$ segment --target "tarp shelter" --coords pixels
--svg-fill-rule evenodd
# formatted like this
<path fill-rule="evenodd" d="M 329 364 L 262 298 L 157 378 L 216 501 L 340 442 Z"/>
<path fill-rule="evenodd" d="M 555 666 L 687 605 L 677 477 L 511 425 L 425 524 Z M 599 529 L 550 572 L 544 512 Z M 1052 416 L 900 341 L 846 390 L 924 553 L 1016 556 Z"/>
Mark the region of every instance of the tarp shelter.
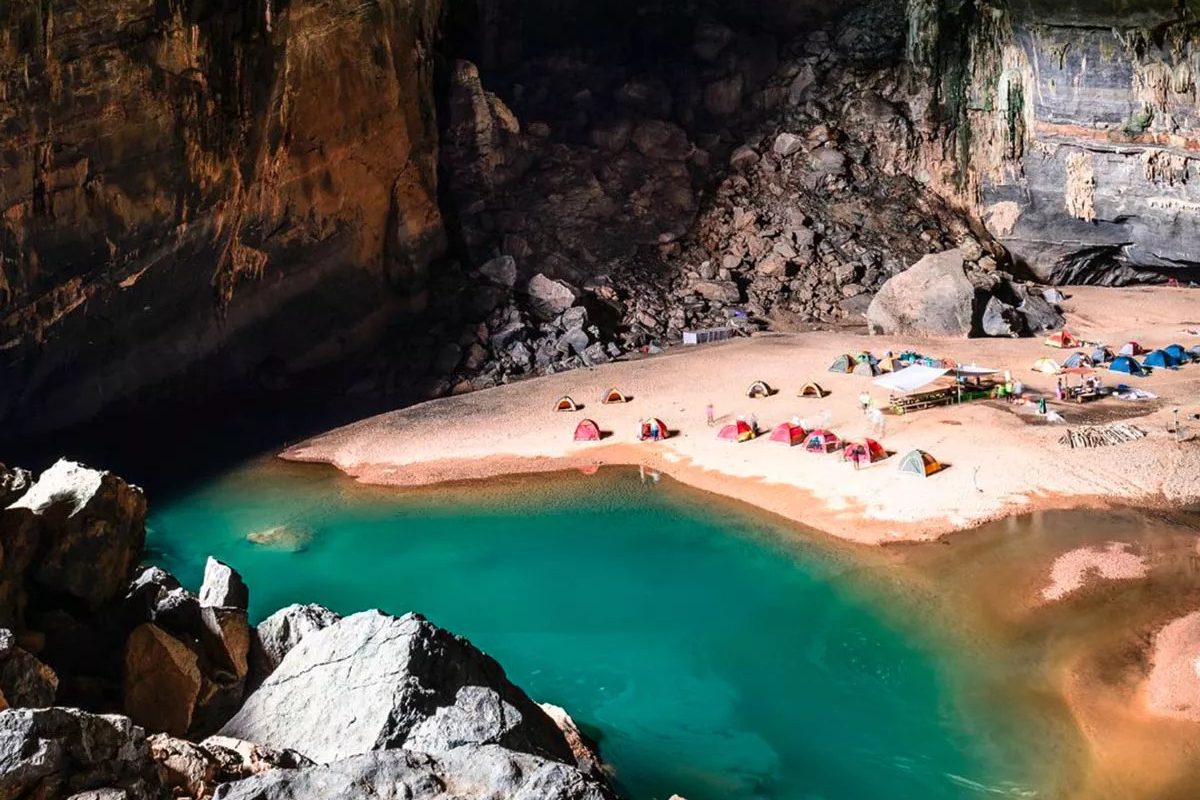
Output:
<path fill-rule="evenodd" d="M 880 370 L 875 364 L 870 361 L 860 361 L 853 370 L 853 374 L 860 377 L 874 377 L 880 374 Z"/>
<path fill-rule="evenodd" d="M 649 418 L 641 420 L 639 427 L 638 439 L 642 441 L 661 441 L 669 438 L 669 431 L 665 423 L 661 420 L 657 418 Z"/>
<path fill-rule="evenodd" d="M 739 420 L 734 423 L 726 425 L 719 431 L 718 438 L 722 440 L 740 443 L 752 440 L 755 436 L 754 432 L 750 425 L 744 421 Z"/>
<path fill-rule="evenodd" d="M 1183 364 L 1192 360 L 1190 354 L 1182 345 L 1175 343 L 1163 348 L 1178 364 Z"/>
<path fill-rule="evenodd" d="M 853 442 L 846 445 L 843 451 L 843 460 L 854 462 L 856 467 L 868 465 L 886 459 L 888 454 L 879 442 L 869 438 L 859 442 Z"/>
<path fill-rule="evenodd" d="M 942 469 L 941 464 L 930 454 L 921 450 L 913 450 L 904 456 L 899 463 L 899 472 L 923 477 L 927 477 L 936 473 Z"/>
<path fill-rule="evenodd" d="M 578 406 L 572 398 L 568 396 L 564 396 L 557 401 L 555 409 L 556 411 L 565 412 L 573 412 L 578 410 Z"/>
<path fill-rule="evenodd" d="M 1052 359 L 1046 357 L 1038 359 L 1031 368 L 1035 371 L 1050 375 L 1055 375 L 1061 373 L 1061 368 L 1059 364 Z"/>
<path fill-rule="evenodd" d="M 897 393 L 908 393 L 915 392 L 946 375 L 949 370 L 942 368 L 937 368 L 914 364 L 900 370 L 874 379 L 873 384 Z"/>
<path fill-rule="evenodd" d="M 827 392 L 815 382 L 809 382 L 803 386 L 799 393 L 800 398 L 813 398 L 820 399 L 826 396 Z"/>
<path fill-rule="evenodd" d="M 1064 329 L 1047 336 L 1044 343 L 1048 346 L 1061 349 L 1075 348 L 1080 346 L 1081 342 L 1068 331 Z"/>
<path fill-rule="evenodd" d="M 851 373 L 856 365 L 856 360 L 852 357 L 848 355 L 841 355 L 833 362 L 829 368 L 830 372 L 845 374 Z"/>
<path fill-rule="evenodd" d="M 615 388 L 610 388 L 605 394 L 602 400 L 603 404 L 610 404 L 623 403 L 627 402 L 627 397 L 621 392 Z"/>
<path fill-rule="evenodd" d="M 765 382 L 761 380 L 756 380 L 750 386 L 747 391 L 747 397 L 754 399 L 766 398 L 775 393 L 770 386 Z"/>
<path fill-rule="evenodd" d="M 1101 346 L 1094 349 L 1090 355 L 1091 360 L 1094 365 L 1104 364 L 1110 362 L 1115 356 L 1109 347 Z"/>
<path fill-rule="evenodd" d="M 1143 361 L 1143 366 L 1155 368 L 1172 368 L 1178 366 L 1178 361 L 1170 356 L 1165 350 L 1157 349 L 1147 354 Z"/>
<path fill-rule="evenodd" d="M 1122 356 L 1138 356 L 1145 353 L 1145 351 L 1139 343 L 1135 341 L 1131 341 L 1124 344 L 1118 351 L 1117 355 Z"/>
<path fill-rule="evenodd" d="M 1146 370 L 1137 361 L 1130 357 L 1126 356 L 1119 356 L 1111 362 L 1109 366 L 1110 371 L 1123 373 L 1135 376 L 1146 376 Z"/>
<path fill-rule="evenodd" d="M 805 448 L 808 452 L 817 453 L 831 453 L 838 449 L 839 445 L 839 441 L 836 435 L 829 431 L 825 430 L 815 430 L 807 434 L 805 441 Z"/>
<path fill-rule="evenodd" d="M 1063 364 L 1063 368 L 1090 367 L 1093 365 L 1092 359 L 1087 355 L 1082 352 L 1075 352 L 1066 359 Z"/>
<path fill-rule="evenodd" d="M 599 441 L 601 438 L 600 431 L 596 423 L 589 419 L 584 419 L 575 427 L 574 438 L 575 441 Z"/>
<path fill-rule="evenodd" d="M 801 445 L 805 443 L 807 433 L 802 426 L 794 423 L 786 422 L 776 427 L 770 436 L 770 441 L 783 443 L 789 446 L 794 446 Z"/>

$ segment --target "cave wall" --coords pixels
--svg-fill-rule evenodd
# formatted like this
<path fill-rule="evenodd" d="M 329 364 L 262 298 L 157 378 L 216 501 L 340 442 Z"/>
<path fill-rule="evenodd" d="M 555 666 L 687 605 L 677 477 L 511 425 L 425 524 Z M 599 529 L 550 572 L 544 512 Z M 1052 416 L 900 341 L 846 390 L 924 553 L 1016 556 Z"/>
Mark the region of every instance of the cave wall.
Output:
<path fill-rule="evenodd" d="M 436 124 L 432 98 L 432 57 L 440 0 L 36 0 L 0 3 L 0 423 L 8 433 L 84 419 L 112 400 L 183 375 L 194 390 L 329 361 L 396 314 L 421 307 L 425 270 L 445 242 L 436 196 Z"/>

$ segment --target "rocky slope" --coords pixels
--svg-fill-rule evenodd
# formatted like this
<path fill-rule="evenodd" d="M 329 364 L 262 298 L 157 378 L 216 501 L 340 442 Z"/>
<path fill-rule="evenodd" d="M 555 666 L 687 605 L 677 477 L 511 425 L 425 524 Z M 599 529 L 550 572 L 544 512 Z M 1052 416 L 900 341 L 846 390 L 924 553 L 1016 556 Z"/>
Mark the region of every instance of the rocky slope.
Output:
<path fill-rule="evenodd" d="M 610 800 L 614 795 L 597 753 L 562 709 L 540 707 L 508 680 L 501 666 L 466 641 L 413 614 L 398 618 L 373 610 L 344 618 L 319 606 L 289 606 L 252 628 L 246 619 L 249 590 L 235 570 L 210 558 L 199 595 L 188 592 L 162 569 L 137 566 L 144 534 L 145 501 L 141 491 L 112 475 L 61 461 L 37 479 L 0 467 L 6 502 L 0 505 L 0 608 L 4 615 L 0 636 L 0 797 L 51 800 L 120 797 L 130 800 L 351 797 L 467 798 L 513 797 Z"/>

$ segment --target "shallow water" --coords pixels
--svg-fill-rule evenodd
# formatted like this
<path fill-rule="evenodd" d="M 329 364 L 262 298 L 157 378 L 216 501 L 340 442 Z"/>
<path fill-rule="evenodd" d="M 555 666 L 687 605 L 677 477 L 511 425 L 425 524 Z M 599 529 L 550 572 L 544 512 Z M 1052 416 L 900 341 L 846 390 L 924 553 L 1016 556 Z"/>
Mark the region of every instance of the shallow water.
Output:
<path fill-rule="evenodd" d="M 1028 796 L 1036 780 L 1023 766 L 1030 742 L 1013 733 L 1022 727 L 1001 697 L 985 690 L 988 659 L 980 648 L 946 629 L 938 600 L 872 578 L 890 559 L 844 550 L 664 479 L 642 482 L 636 469 L 490 481 L 486 485 L 405 493 L 360 487 L 324 468 L 266 463 L 237 471 L 152 509 L 150 545 L 154 559 L 195 588 L 209 553 L 236 566 L 250 584 L 255 619 L 291 602 L 319 602 L 344 613 L 376 606 L 395 613 L 417 610 L 492 654 L 534 699 L 562 705 L 597 739 L 629 797 L 663 799 L 676 792 L 691 800 Z M 308 543 L 298 552 L 248 542 L 247 533 L 285 526 Z"/>

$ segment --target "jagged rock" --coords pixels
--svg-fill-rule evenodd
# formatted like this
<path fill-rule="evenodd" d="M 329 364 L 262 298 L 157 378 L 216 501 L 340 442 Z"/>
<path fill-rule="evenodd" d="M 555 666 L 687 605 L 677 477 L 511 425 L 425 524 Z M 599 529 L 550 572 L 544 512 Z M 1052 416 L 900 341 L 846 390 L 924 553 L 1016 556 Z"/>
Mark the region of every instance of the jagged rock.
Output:
<path fill-rule="evenodd" d="M 869 329 L 872 334 L 964 337 L 971 334 L 974 315 L 975 289 L 964 272 L 962 255 L 957 249 L 926 256 L 907 270 L 892 277 L 885 283 L 870 304 L 867 315 Z"/>
<path fill-rule="evenodd" d="M 54 671 L 34 656 L 19 646 L 13 633 L 7 629 L 0 629 L 0 708 L 11 707 L 41 708 L 53 705 L 58 687 L 58 678 Z"/>
<path fill-rule="evenodd" d="M 18 621 L 28 579 L 45 589 L 73 596 L 94 609 L 117 596 L 127 584 L 144 544 L 146 501 L 142 491 L 107 472 L 90 469 L 75 462 L 60 460 L 39 476 L 38 480 L 0 515 L 0 541 L 6 554 L 0 572 L 0 623 Z"/>
<path fill-rule="evenodd" d="M 200 606 L 215 606 L 247 609 L 249 602 L 249 590 L 239 573 L 228 565 L 209 556 L 206 562 L 203 580 L 199 594 Z"/>
<path fill-rule="evenodd" d="M 563 329 L 569 331 L 578 328 L 584 327 L 588 321 L 588 311 L 582 306 L 576 306 L 569 309 L 563 313 L 560 321 Z"/>
<path fill-rule="evenodd" d="M 1020 336 L 1024 329 L 1025 323 L 1023 315 L 1014 307 L 1004 302 L 995 296 L 991 296 L 986 303 L 981 320 L 981 327 L 984 334 L 988 336 L 999 337 L 1013 337 Z"/>
<path fill-rule="evenodd" d="M 431 754 L 401 751 L 374 752 L 307 769 L 273 771 L 221 786 L 215 796 L 217 800 L 328 800 L 373 797 L 419 800 L 614 800 L 614 795 L 604 783 L 586 776 L 573 766 L 492 745 L 464 747 L 447 753 Z"/>
<path fill-rule="evenodd" d="M 136 625 L 145 622 L 152 622 L 172 634 L 186 636 L 195 636 L 201 627 L 200 603 L 198 599 L 183 588 L 175 577 L 155 565 L 143 568 L 129 584 L 124 601 L 131 625 Z"/>
<path fill-rule="evenodd" d="M 1046 331 L 1061 329 L 1065 323 L 1063 315 L 1038 292 L 1026 289 L 1018 309 L 1024 317 L 1029 331 L 1036 334 Z"/>
<path fill-rule="evenodd" d="M 184 643 L 152 623 L 147 623 L 135 628 L 125 644 L 123 702 L 124 710 L 135 722 L 150 730 L 184 737 L 190 730 L 202 683 L 197 654 Z"/>
<path fill-rule="evenodd" d="M 641 153 L 649 158 L 670 161 L 683 161 L 692 153 L 692 146 L 685 131 L 675 124 L 661 120 L 648 120 L 637 125 L 632 134 L 633 144 Z"/>
<path fill-rule="evenodd" d="M 567 353 L 572 353 L 576 355 L 582 355 L 588 348 L 590 341 L 586 332 L 579 328 L 576 328 L 565 332 L 558 342 L 557 347 L 560 352 Z"/>
<path fill-rule="evenodd" d="M 425 751 L 438 751 L 468 744 L 495 744 L 569 763 L 572 754 L 557 726 L 523 692 L 508 681 L 500 665 L 468 643 L 412 613 L 398 619 L 375 611 L 356 614 L 302 638 L 220 733 L 277 748 L 294 749 L 319 762 L 329 762 L 377 749 L 407 747 L 410 739 L 419 741 Z"/>
<path fill-rule="evenodd" d="M 540 706 L 561 731 L 573 754 L 576 766 L 586 774 L 599 777 L 604 775 L 603 766 L 596 743 L 585 735 L 565 709 L 549 703 L 542 703 Z"/>
<path fill-rule="evenodd" d="M 547 321 L 551 321 L 573 306 L 578 296 L 574 289 L 563 282 L 551 279 L 541 273 L 537 273 L 530 280 L 527 289 L 531 309 L 538 318 Z"/>
<path fill-rule="evenodd" d="M 74 709 L 50 708 L 46 709 L 11 709 L 0 711 L 0 797 L 45 800 L 66 800 L 88 796 L 129 800 L 165 800 L 158 773 L 151 759 L 144 732 L 127 718 L 114 715 L 95 715 Z"/>
<path fill-rule="evenodd" d="M 275 769 L 295 769 L 313 766 L 313 762 L 292 751 L 279 751 L 231 738 L 214 736 L 197 743 L 162 734 L 156 734 L 147 738 L 151 756 L 158 767 L 162 784 L 176 794 L 195 800 L 206 800 L 211 797 L 219 784 L 239 780 Z"/>
<path fill-rule="evenodd" d="M 711 302 L 735 303 L 740 300 L 741 294 L 736 284 L 731 281 L 703 281 L 695 281 L 691 287 L 694 292 L 707 300 Z"/>
<path fill-rule="evenodd" d="M 834 176 L 844 174 L 847 164 L 847 157 L 842 151 L 825 145 L 814 150 L 809 154 L 812 161 L 814 173 L 821 176 Z"/>
<path fill-rule="evenodd" d="M 799 137 L 791 133 L 783 132 L 776 137 L 772 146 L 772 151 L 781 158 L 785 158 L 794 154 L 800 150 L 803 146 L 803 140 Z"/>
<path fill-rule="evenodd" d="M 252 690 L 256 688 L 272 673 L 287 654 L 305 637 L 312 633 L 328 627 L 341 619 L 340 615 L 322 606 L 314 604 L 293 604 L 277 611 L 258 624 L 252 633 L 249 662 L 250 672 L 247 685 Z"/>
<path fill-rule="evenodd" d="M 511 288 L 515 285 L 517 277 L 517 261 L 511 256 L 505 255 L 490 260 L 480 266 L 479 271 L 483 278 L 498 287 L 505 288 Z"/>
<path fill-rule="evenodd" d="M 251 636 L 246 610 L 229 607 L 203 607 L 201 614 L 203 633 L 201 640 L 210 659 L 222 669 L 232 673 L 240 681 L 245 679 L 248 673 L 248 660 Z"/>

